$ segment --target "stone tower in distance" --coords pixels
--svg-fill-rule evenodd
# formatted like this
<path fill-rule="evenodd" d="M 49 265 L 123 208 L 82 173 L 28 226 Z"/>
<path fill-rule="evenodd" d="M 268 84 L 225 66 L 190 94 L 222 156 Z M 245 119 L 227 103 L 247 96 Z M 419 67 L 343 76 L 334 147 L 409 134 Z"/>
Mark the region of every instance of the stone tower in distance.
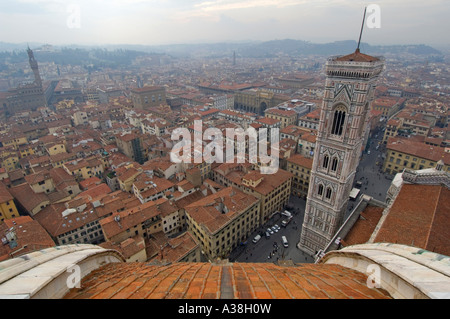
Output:
<path fill-rule="evenodd" d="M 38 64 L 35 58 L 34 59 L 34 54 L 32 50 L 28 47 L 27 51 L 29 59 L 29 63 L 32 70 L 34 74 L 35 81 L 34 81 L 36 85 L 42 87 L 42 81 L 39 73 Z"/>
<path fill-rule="evenodd" d="M 384 67 L 384 59 L 380 57 L 375 57 L 360 53 L 359 46 L 354 53 L 348 55 L 329 58 L 326 64 L 326 80 L 315 151 L 302 230 L 298 247 L 309 254 L 313 255 L 323 250 L 333 237 L 341 225 L 346 211 L 350 193 L 363 147 L 364 137 L 368 128 L 368 120 L 377 80 Z"/>

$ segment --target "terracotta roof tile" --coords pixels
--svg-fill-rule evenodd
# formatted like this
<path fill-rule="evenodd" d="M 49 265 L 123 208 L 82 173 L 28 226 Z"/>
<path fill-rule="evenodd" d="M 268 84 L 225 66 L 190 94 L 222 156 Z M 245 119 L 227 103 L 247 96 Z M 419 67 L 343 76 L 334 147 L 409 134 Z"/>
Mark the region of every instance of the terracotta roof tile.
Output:
<path fill-rule="evenodd" d="M 382 215 L 384 208 L 372 206 L 368 206 L 364 211 L 362 211 L 359 218 L 351 229 L 345 237 L 341 239 L 341 244 L 344 246 L 367 243 L 369 240 Z"/>
<path fill-rule="evenodd" d="M 450 241 L 450 228 L 448 227 L 450 219 L 450 190 L 444 186 L 436 185 L 424 185 L 404 184 L 400 191 L 376 236 L 374 242 L 385 242 L 396 243 L 414 246 L 448 256 L 450 255 L 450 248 L 448 244 Z"/>
<path fill-rule="evenodd" d="M 379 299 L 390 298 L 385 292 L 379 289 L 368 288 L 366 284 L 367 276 L 354 270 L 339 265 L 327 264 L 303 264 L 286 267 L 265 263 L 226 263 L 222 264 L 202 263 L 176 263 L 164 266 L 141 263 L 115 263 L 106 265 L 94 271 L 82 280 L 81 288 L 72 289 L 64 298 L 69 299 L 98 299 L 117 298 L 182 299 L 229 299 L 233 298 L 246 299 L 269 299 L 273 298 L 284 299 L 336 298 L 343 299 L 353 298 L 368 299 Z"/>

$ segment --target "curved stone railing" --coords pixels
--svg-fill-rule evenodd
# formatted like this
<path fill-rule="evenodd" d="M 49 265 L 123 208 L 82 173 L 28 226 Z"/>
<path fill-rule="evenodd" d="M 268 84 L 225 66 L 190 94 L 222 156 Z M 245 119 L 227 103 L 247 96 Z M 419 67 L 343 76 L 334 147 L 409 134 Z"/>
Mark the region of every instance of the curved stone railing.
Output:
<path fill-rule="evenodd" d="M 76 287 L 82 279 L 92 271 L 106 264 L 116 262 L 124 262 L 123 256 L 115 250 L 110 250 L 94 245 L 68 245 L 49 248 L 4 261 L 0 263 L 0 299 L 17 298 L 21 299 L 38 298 L 51 299 L 63 297 L 70 289 Z"/>
<path fill-rule="evenodd" d="M 326 263 L 338 264 L 358 271 L 368 275 L 368 279 L 367 284 L 377 288 L 385 289 L 393 298 L 404 299 L 429 298 L 436 299 L 450 299 L 450 257 L 427 251 L 419 248 L 396 244 L 382 243 L 376 243 L 372 244 L 364 244 L 351 246 L 338 250 L 327 253 L 318 263 Z"/>

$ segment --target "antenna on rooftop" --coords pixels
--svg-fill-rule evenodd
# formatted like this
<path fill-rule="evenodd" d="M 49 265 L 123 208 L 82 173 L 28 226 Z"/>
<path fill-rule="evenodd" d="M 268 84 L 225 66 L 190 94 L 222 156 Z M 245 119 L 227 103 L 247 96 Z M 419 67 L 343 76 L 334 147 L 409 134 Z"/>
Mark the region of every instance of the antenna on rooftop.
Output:
<path fill-rule="evenodd" d="M 365 21 L 365 19 L 367 7 L 365 7 L 364 10 L 363 20 L 362 22 L 359 38 L 357 47 L 356 51 L 360 52 L 359 51 L 359 50 L 362 34 Z"/>

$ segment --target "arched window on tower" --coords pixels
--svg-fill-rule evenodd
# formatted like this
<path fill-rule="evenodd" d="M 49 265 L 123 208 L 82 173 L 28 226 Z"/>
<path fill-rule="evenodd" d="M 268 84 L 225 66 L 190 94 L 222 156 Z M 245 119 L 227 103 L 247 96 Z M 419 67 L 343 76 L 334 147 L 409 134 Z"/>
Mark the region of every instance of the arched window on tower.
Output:
<path fill-rule="evenodd" d="M 328 199 L 330 199 L 332 194 L 332 192 L 331 188 L 327 188 L 325 197 Z"/>
<path fill-rule="evenodd" d="M 318 195 L 321 196 L 323 195 L 324 188 L 323 185 L 320 184 L 318 187 Z"/>
<path fill-rule="evenodd" d="M 338 162 L 337 158 L 333 158 L 331 166 L 331 170 L 335 172 L 337 169 Z"/>
<path fill-rule="evenodd" d="M 329 156 L 327 155 L 325 155 L 323 161 L 323 168 L 326 168 L 324 169 L 328 168 L 329 160 Z"/>
<path fill-rule="evenodd" d="M 331 130 L 331 134 L 340 136 L 343 132 L 344 125 L 346 114 L 346 109 L 343 105 L 339 105 L 339 106 L 335 108 L 333 119 L 332 127 Z"/>

